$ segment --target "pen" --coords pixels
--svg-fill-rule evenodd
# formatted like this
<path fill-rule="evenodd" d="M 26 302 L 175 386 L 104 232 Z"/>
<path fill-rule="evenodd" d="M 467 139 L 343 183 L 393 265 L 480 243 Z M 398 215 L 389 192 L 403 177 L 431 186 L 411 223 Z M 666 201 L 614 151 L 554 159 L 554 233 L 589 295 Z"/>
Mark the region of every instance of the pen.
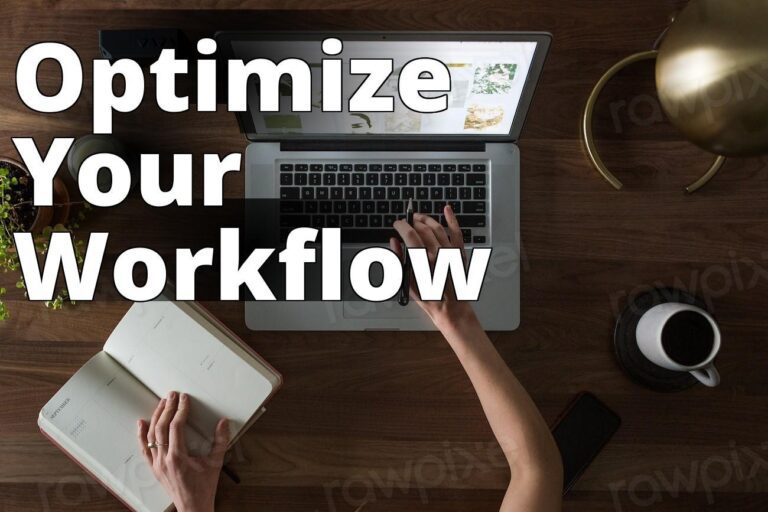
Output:
<path fill-rule="evenodd" d="M 238 475 L 233 470 L 229 468 L 225 465 L 223 465 L 222 470 L 222 472 L 232 480 L 235 484 L 239 484 L 241 481 Z"/>
<path fill-rule="evenodd" d="M 402 283 L 398 302 L 402 306 L 407 306 L 409 302 L 409 296 L 411 273 L 411 264 L 406 244 L 403 241 L 403 251 L 404 257 Z M 413 224 L 413 204 L 412 199 L 409 199 L 407 206 L 406 221 L 411 227 Z"/>

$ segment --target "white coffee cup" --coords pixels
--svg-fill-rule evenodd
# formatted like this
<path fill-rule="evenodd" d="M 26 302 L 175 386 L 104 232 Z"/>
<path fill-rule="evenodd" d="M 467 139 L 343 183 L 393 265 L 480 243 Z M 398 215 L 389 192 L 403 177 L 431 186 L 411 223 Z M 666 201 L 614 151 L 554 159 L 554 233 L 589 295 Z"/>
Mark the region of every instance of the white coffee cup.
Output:
<path fill-rule="evenodd" d="M 721 334 L 717 325 L 712 316 L 704 310 L 693 305 L 672 302 L 657 305 L 648 310 L 639 320 L 636 330 L 636 337 L 639 348 L 646 358 L 658 366 L 674 371 L 687 371 L 704 385 L 711 387 L 717 386 L 720 382 L 720 376 L 713 363 L 721 344 Z M 665 327 L 673 316 L 682 312 L 691 312 L 696 313 L 707 320 L 712 329 L 712 348 L 708 356 L 692 365 L 681 364 L 673 359 L 664 347 L 662 335 Z"/>

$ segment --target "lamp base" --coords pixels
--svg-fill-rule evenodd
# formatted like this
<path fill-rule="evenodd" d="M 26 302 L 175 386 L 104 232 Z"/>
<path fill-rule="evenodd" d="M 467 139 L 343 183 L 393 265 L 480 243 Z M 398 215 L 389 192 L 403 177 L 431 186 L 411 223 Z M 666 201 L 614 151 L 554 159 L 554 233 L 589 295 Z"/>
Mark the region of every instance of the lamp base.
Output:
<path fill-rule="evenodd" d="M 705 304 L 701 300 L 686 292 L 675 288 L 656 288 L 639 295 L 630 301 L 619 316 L 616 323 L 613 338 L 615 352 L 619 366 L 634 382 L 655 391 L 662 392 L 673 392 L 685 390 L 699 382 L 689 372 L 672 371 L 661 367 L 648 360 L 639 348 L 636 337 L 636 329 L 639 321 L 643 314 L 656 305 L 669 302 L 677 302 L 694 305 L 706 310 Z"/>

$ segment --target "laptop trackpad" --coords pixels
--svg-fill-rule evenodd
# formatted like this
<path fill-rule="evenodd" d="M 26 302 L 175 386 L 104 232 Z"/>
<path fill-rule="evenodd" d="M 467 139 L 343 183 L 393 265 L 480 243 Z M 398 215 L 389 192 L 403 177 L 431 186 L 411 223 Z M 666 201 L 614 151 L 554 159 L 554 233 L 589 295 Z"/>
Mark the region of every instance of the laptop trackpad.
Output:
<path fill-rule="evenodd" d="M 396 300 L 387 301 L 378 303 L 358 300 L 352 301 L 344 301 L 342 310 L 344 319 L 408 319 L 417 318 L 424 315 L 418 305 L 412 302 L 405 307 L 399 305 Z M 393 327 L 398 327 L 394 324 Z"/>
<path fill-rule="evenodd" d="M 342 311 L 344 319 L 411 319 L 420 317 L 424 314 L 416 303 L 410 303 L 405 307 L 399 305 L 396 297 L 392 300 L 381 302 L 371 302 L 363 300 L 355 293 L 347 277 L 342 294 L 344 299 Z M 372 265 L 369 271 L 369 282 L 374 286 L 379 286 L 383 280 L 383 270 L 381 265 Z M 345 250 L 344 257 L 346 264 L 344 268 L 348 268 L 352 253 Z M 397 324 L 392 326 L 397 328 Z"/>

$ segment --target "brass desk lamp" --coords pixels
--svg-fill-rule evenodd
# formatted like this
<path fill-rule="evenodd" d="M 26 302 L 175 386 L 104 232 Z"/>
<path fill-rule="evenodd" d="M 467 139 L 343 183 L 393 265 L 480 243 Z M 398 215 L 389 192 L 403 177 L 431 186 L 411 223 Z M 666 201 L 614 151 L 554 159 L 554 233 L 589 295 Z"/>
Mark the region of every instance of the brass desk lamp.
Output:
<path fill-rule="evenodd" d="M 708 182 L 722 166 L 726 156 L 752 156 L 768 152 L 768 28 L 768 0 L 691 0 L 664 31 L 653 49 L 628 56 L 611 67 L 599 80 L 590 94 L 583 114 L 581 131 L 588 156 L 601 175 L 616 189 L 622 189 L 622 182 L 608 170 L 598 153 L 592 131 L 593 112 L 598 97 L 606 83 L 621 69 L 638 61 L 656 59 L 655 75 L 656 87 L 662 108 L 673 125 L 690 141 L 717 156 L 714 162 L 704 175 L 686 188 L 687 193 L 693 192 Z"/>

